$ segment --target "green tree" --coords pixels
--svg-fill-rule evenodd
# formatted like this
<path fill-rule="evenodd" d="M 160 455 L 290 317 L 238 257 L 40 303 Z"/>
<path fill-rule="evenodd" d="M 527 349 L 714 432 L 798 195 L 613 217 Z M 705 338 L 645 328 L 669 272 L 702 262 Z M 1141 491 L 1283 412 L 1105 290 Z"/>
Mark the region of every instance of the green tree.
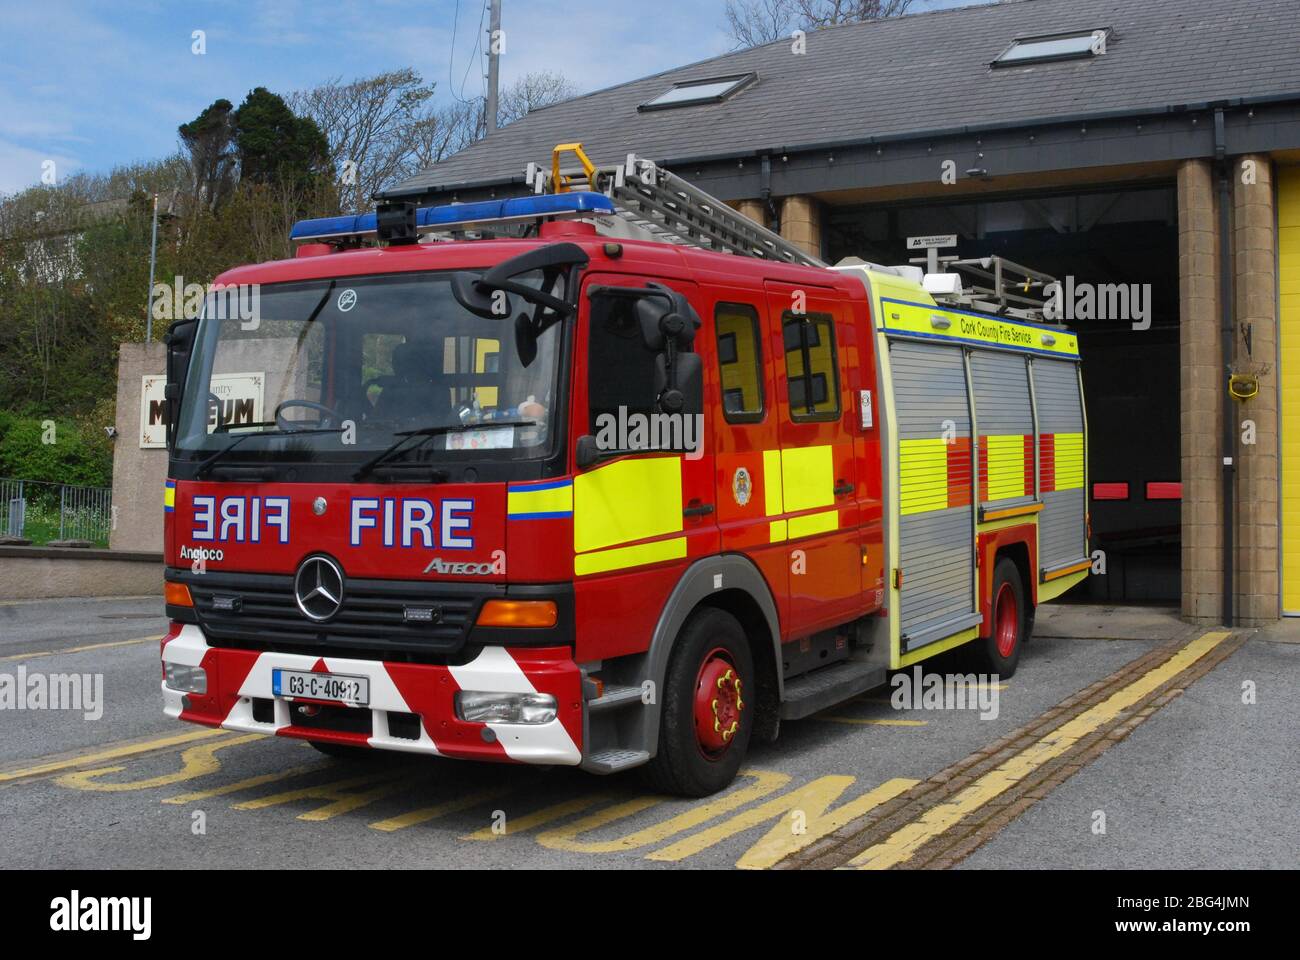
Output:
<path fill-rule="evenodd" d="M 330 171 L 330 151 L 327 139 L 313 120 L 296 116 L 282 98 L 263 87 L 252 90 L 234 114 L 235 142 L 239 159 L 241 180 L 263 183 L 286 183 L 306 188 L 318 177 Z"/>
<path fill-rule="evenodd" d="M 193 121 L 179 127 L 178 132 L 189 157 L 194 181 L 195 197 L 207 205 L 209 209 L 215 209 L 228 198 L 237 181 L 237 155 L 235 149 L 235 123 L 232 104 L 229 100 L 219 99 L 202 111 Z"/>

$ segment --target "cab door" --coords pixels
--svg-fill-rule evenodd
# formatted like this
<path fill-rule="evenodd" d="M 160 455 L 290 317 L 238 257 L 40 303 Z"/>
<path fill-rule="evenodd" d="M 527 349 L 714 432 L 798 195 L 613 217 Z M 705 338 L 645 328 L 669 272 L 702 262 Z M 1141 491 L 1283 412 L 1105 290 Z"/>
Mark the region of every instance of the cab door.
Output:
<path fill-rule="evenodd" d="M 622 288 L 645 290 L 658 283 L 685 295 L 698 312 L 699 290 L 692 282 L 671 278 L 595 272 L 585 275 L 576 334 L 571 427 L 573 565 L 576 607 L 586 633 L 582 656 L 594 660 L 644 651 L 671 590 L 694 559 L 718 553 L 718 532 L 714 510 L 713 462 L 707 439 L 711 424 L 709 408 L 678 420 L 690 433 L 675 433 L 674 440 L 690 436 L 694 449 L 686 452 L 678 445 L 650 447 L 659 429 L 668 430 L 656 405 L 655 354 L 644 345 L 634 296 L 606 296 L 601 289 Z M 575 446 L 585 434 L 602 444 L 599 458 L 580 466 Z M 550 548 L 563 551 L 565 545 L 556 541 Z"/>
<path fill-rule="evenodd" d="M 779 462 L 780 448 L 775 380 L 779 357 L 771 351 L 764 291 L 757 283 L 751 288 L 706 288 L 712 299 L 711 317 L 705 319 L 706 344 L 700 345 L 710 383 L 707 407 L 714 411 L 713 426 L 717 517 L 723 553 L 745 553 L 761 571 L 775 601 L 784 634 L 788 622 L 788 569 L 785 543 L 771 537 L 774 524 L 782 529 L 779 469 L 774 475 L 775 490 L 768 489 L 765 465 L 770 457 Z"/>
<path fill-rule="evenodd" d="M 849 307 L 830 290 L 768 281 L 766 288 L 770 340 L 773 356 L 778 357 L 776 381 L 779 449 L 766 456 L 765 481 L 772 492 L 779 490 L 780 520 L 772 524 L 771 537 L 786 543 L 789 572 L 790 637 L 798 637 L 851 620 L 861 613 L 860 524 L 854 442 L 856 374 L 844 363 Z"/>

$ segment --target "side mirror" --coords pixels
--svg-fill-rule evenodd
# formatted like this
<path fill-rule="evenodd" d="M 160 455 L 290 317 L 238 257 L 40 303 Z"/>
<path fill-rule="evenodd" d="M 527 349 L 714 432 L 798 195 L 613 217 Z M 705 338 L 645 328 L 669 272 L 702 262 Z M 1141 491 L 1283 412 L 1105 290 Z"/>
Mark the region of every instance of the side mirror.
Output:
<path fill-rule="evenodd" d="M 471 312 L 486 319 L 500 318 L 514 311 L 501 309 L 502 298 L 492 294 L 497 291 L 513 293 L 551 314 L 555 320 L 570 316 L 576 307 L 569 300 L 521 282 L 516 278 L 540 270 L 544 277 L 553 277 L 564 271 L 584 268 L 589 262 L 589 258 L 579 245 L 568 242 L 558 242 L 529 251 L 497 264 L 480 277 L 471 273 L 459 272 L 453 275 L 451 284 L 453 295 L 459 303 Z"/>
<path fill-rule="evenodd" d="M 575 451 L 575 457 L 576 465 L 581 469 L 585 469 L 597 463 L 602 457 L 602 452 L 598 446 L 596 437 L 590 434 L 584 434 L 577 439 Z"/>
<path fill-rule="evenodd" d="M 492 289 L 483 284 L 479 276 L 466 272 L 455 272 L 451 278 L 451 287 L 453 295 L 457 301 L 470 312 L 484 319 L 498 319 L 512 312 L 509 297 L 502 291 Z M 503 302 L 507 310 L 503 312 L 500 306 Z"/>
<path fill-rule="evenodd" d="M 675 358 L 675 377 L 671 376 L 666 355 L 661 353 L 655 357 L 655 386 L 661 412 L 672 414 L 695 415 L 703 412 L 703 362 L 699 354 L 678 352 Z"/>
<path fill-rule="evenodd" d="M 686 298 L 681 294 L 655 284 L 652 293 L 637 300 L 635 310 L 644 346 L 651 352 L 662 353 L 670 342 L 682 350 L 689 349 L 694 340 L 696 330 L 701 324 Z"/>
<path fill-rule="evenodd" d="M 198 324 L 197 319 L 182 319 L 171 323 L 163 339 L 167 347 L 166 366 L 166 381 L 164 392 L 167 446 L 171 450 L 174 445 L 180 405 Z"/>

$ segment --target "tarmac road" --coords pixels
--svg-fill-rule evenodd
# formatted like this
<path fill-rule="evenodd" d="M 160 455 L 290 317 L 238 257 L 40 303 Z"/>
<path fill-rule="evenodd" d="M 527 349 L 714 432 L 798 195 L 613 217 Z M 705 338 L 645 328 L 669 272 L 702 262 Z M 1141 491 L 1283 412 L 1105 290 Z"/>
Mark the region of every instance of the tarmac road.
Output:
<path fill-rule="evenodd" d="M 102 675 L 102 716 L 88 720 L 85 710 L 0 710 L 0 819 L 6 826 L 4 867 L 488 867 L 773 867 L 902 795 L 1150 653 L 1160 661 L 1198 641 L 1193 653 L 1217 647 L 1164 610 L 1089 606 L 1045 606 L 1016 676 L 996 686 L 997 717 L 982 718 L 978 710 L 894 710 L 884 690 L 785 727 L 778 743 L 753 749 L 746 773 L 729 792 L 702 801 L 667 798 L 649 792 L 633 773 L 602 779 L 576 771 L 381 755 L 358 762 L 327 759 L 303 742 L 218 731 L 168 721 L 161 713 L 157 638 L 165 627 L 158 598 L 134 600 L 64 600 L 0 605 L 0 673 Z M 1300 862 L 1300 819 L 1291 796 L 1300 774 L 1296 712 L 1300 678 L 1300 631 L 1286 626 L 1248 639 L 1176 697 L 997 832 L 958 865 L 964 867 L 1291 867 Z M 1163 668 L 1154 681 L 1178 683 L 1177 658 L 1113 684 L 1120 692 Z M 1096 810 L 1106 813 L 1106 833 L 1095 833 Z M 1253 682 L 1255 703 L 1242 703 L 1245 681 Z"/>

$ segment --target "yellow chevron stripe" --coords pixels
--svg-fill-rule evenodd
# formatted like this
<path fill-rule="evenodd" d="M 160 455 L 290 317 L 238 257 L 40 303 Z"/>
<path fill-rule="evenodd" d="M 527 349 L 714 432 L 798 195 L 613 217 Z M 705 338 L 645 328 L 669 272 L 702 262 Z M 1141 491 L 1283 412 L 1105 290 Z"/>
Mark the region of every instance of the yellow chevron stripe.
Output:
<path fill-rule="evenodd" d="M 1024 435 L 1011 435 L 992 435 L 985 437 L 988 461 L 987 472 L 988 477 L 987 502 L 1024 496 Z"/>
<path fill-rule="evenodd" d="M 575 574 L 580 576 L 683 558 L 687 556 L 687 542 L 685 536 L 671 539 L 608 549 L 575 556 L 574 564 Z"/>
<path fill-rule="evenodd" d="M 1084 484 L 1084 446 L 1082 433 L 1056 434 L 1054 439 L 1055 457 L 1055 490 L 1083 488 Z"/>
<path fill-rule="evenodd" d="M 899 448 L 900 513 L 906 515 L 946 509 L 948 501 L 947 458 L 948 446 L 941 437 L 918 439 L 900 440 Z"/>

